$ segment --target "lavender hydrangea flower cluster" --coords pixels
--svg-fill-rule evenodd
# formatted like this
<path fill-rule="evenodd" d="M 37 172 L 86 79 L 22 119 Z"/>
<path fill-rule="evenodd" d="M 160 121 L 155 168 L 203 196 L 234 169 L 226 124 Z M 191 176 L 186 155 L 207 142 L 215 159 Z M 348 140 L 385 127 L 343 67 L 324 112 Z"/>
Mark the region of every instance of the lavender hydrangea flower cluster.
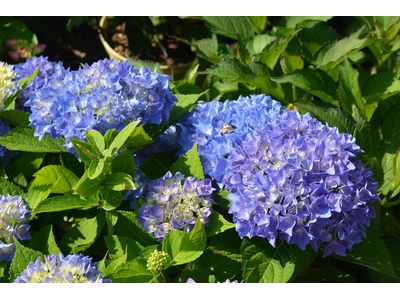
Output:
<path fill-rule="evenodd" d="M 170 230 L 182 228 L 184 232 L 189 232 L 194 228 L 198 215 L 200 218 L 202 225 L 207 226 L 209 220 L 208 216 L 212 213 L 211 204 L 215 204 L 212 198 L 212 193 L 216 189 L 212 188 L 210 179 L 199 180 L 194 177 L 186 177 L 178 172 L 174 175 L 169 171 L 165 176 L 149 183 L 149 191 L 146 198 L 147 202 L 138 210 L 139 214 L 136 218 L 142 226 L 144 231 L 148 229 L 148 233 L 154 233 L 156 238 L 161 242 Z"/>
<path fill-rule="evenodd" d="M 4 109 L 4 103 L 9 97 L 13 96 L 16 91 L 20 88 L 18 85 L 16 80 L 17 74 L 14 70 L 14 66 L 3 62 L 0 62 L 0 109 Z"/>
<path fill-rule="evenodd" d="M 20 240 L 29 240 L 31 237 L 28 231 L 30 227 L 29 225 L 25 224 L 30 218 L 31 212 L 20 196 L 0 195 L 0 261 L 6 260 L 11 262 L 14 256 L 16 248 L 13 242 L 13 237 Z"/>
<path fill-rule="evenodd" d="M 143 123 L 149 123 L 158 124 L 169 119 L 170 112 L 177 100 L 172 94 L 168 81 L 171 76 L 158 74 L 157 70 L 151 72 L 149 68 L 142 67 L 138 70 L 135 66 L 130 65 L 129 61 L 116 63 L 112 60 L 104 59 L 90 65 L 86 65 L 77 71 L 70 71 L 63 68 L 52 77 L 48 81 L 40 90 L 28 94 L 29 99 L 24 105 L 31 108 L 30 125 L 35 127 L 35 135 L 41 139 L 47 133 L 54 139 L 62 136 L 66 137 L 66 147 L 68 151 L 74 152 L 72 144 L 68 138 L 75 138 L 85 141 L 85 131 L 92 129 L 98 130 L 103 134 L 110 129 L 122 130 L 127 123 L 139 120 Z"/>
<path fill-rule="evenodd" d="M 237 231 L 241 238 L 259 236 L 265 238 L 274 246 L 277 237 L 298 245 L 303 251 L 308 243 L 317 251 L 321 244 L 325 242 L 324 258 L 334 252 L 342 256 L 365 236 L 365 228 L 375 216 L 373 203 L 381 198 L 376 195 L 377 184 L 374 180 L 372 172 L 357 160 L 356 154 L 363 152 L 350 134 L 339 133 L 337 129 L 324 125 L 307 114 L 303 116 L 293 110 L 276 117 L 264 128 L 246 136 L 242 146 L 231 150 L 224 182 L 233 193 L 229 195 L 231 206 L 229 211 L 233 216 Z"/>
<path fill-rule="evenodd" d="M 227 100 L 223 103 L 216 100 L 209 103 L 199 102 L 196 109 L 184 118 L 180 125 L 180 137 L 179 142 L 183 148 L 180 154 L 186 153 L 198 141 L 198 151 L 205 174 L 209 175 L 220 184 L 227 168 L 227 158 L 231 150 L 235 148 L 241 144 L 246 134 L 260 128 L 264 127 L 270 119 L 282 113 L 283 109 L 279 102 L 272 100 L 270 96 L 260 95 L 252 95 L 249 97 L 244 97 L 240 96 L 238 100 L 234 101 Z"/>
<path fill-rule="evenodd" d="M 28 94 L 39 90 L 48 83 L 49 78 L 58 72 L 60 72 L 63 67 L 62 62 L 54 62 L 48 61 L 48 57 L 40 56 L 39 57 L 27 58 L 26 62 L 15 65 L 16 81 L 24 78 L 28 78 L 32 75 L 39 65 L 40 65 L 39 71 L 37 75 L 28 85 L 24 90 L 18 97 L 15 104 L 16 109 L 23 110 L 30 112 L 29 107 L 24 107 L 24 103 L 28 100 Z"/>
<path fill-rule="evenodd" d="M 97 263 L 93 263 L 91 257 L 80 255 L 74 253 L 65 257 L 61 254 L 57 255 L 58 254 L 48 255 L 44 256 L 45 262 L 41 262 L 40 257 L 34 262 L 30 262 L 27 267 L 13 283 L 111 283 L 111 280 L 106 280 L 102 278 L 102 273 L 97 270 Z"/>

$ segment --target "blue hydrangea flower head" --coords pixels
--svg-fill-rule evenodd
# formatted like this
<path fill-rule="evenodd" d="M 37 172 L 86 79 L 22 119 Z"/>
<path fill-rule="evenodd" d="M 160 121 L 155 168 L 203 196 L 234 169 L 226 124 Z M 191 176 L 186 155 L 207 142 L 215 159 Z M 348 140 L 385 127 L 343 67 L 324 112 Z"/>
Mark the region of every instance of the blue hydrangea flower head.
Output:
<path fill-rule="evenodd" d="M 199 216 L 202 224 L 207 227 L 212 210 L 210 205 L 215 204 L 212 198 L 212 194 L 215 189 L 211 187 L 211 179 L 200 180 L 194 177 L 186 177 L 178 172 L 174 176 L 170 171 L 163 177 L 153 181 L 148 184 L 149 188 L 146 199 L 147 202 L 138 210 L 139 214 L 136 218 L 148 233 L 154 233 L 156 238 L 161 242 L 167 233 L 174 229 L 183 229 L 184 232 L 190 232 L 194 227 Z"/>
<path fill-rule="evenodd" d="M 241 144 L 246 134 L 260 128 L 262 128 L 268 123 L 270 119 L 282 113 L 283 109 L 280 103 L 265 95 L 252 95 L 249 97 L 244 97 L 240 96 L 238 100 L 233 101 L 227 100 L 223 103 L 216 100 L 209 102 L 199 102 L 196 108 L 184 118 L 180 124 L 180 135 L 179 142 L 183 148 L 180 154 L 186 153 L 198 141 L 198 151 L 205 174 L 209 175 L 220 184 L 224 175 L 227 164 L 227 158 L 231 150 Z"/>
<path fill-rule="evenodd" d="M 39 57 L 27 58 L 26 62 L 15 65 L 15 71 L 17 75 L 15 80 L 18 82 L 19 80 L 24 78 L 28 78 L 32 75 L 39 65 L 40 65 L 39 71 L 37 76 L 33 79 L 19 96 L 16 100 L 16 109 L 23 110 L 30 112 L 29 107 L 24 107 L 24 103 L 28 100 L 28 94 L 39 90 L 48 83 L 49 79 L 63 68 L 62 62 L 54 62 L 48 61 L 48 57 L 40 56 Z"/>
<path fill-rule="evenodd" d="M 13 242 L 13 237 L 20 240 L 29 240 L 31 237 L 28 231 L 30 227 L 29 225 L 25 224 L 30 218 L 31 212 L 20 196 L 0 195 L 0 261 L 7 260 L 12 262 L 15 252 L 15 246 Z"/>
<path fill-rule="evenodd" d="M 156 69 L 153 73 L 149 68 L 143 68 L 138 69 L 127 61 L 116 63 L 112 60 L 104 59 L 90 65 L 86 65 L 77 71 L 71 71 L 60 68 L 40 90 L 28 94 L 29 99 L 24 105 L 31 108 L 30 125 L 35 127 L 35 135 L 41 139 L 45 134 L 49 134 L 53 139 L 63 136 L 67 139 L 65 146 L 68 151 L 74 152 L 70 137 L 85 140 L 85 131 L 92 129 L 97 130 L 103 134 L 110 129 L 122 130 L 126 124 L 141 119 L 141 124 L 146 123 L 158 124 L 169 119 L 170 112 L 177 100 L 172 94 L 169 84 L 170 76 L 159 74 Z"/>
<path fill-rule="evenodd" d="M 39 258 L 34 262 L 30 262 L 27 267 L 13 283 L 110 283 L 112 280 L 106 280 L 102 278 L 102 273 L 97 270 L 97 263 L 93 263 L 91 257 L 80 255 L 74 253 L 65 257 L 61 254 L 57 255 L 58 254 L 48 255 L 44 256 L 44 264 Z"/>
<path fill-rule="evenodd" d="M 3 62 L 0 62 L 0 109 L 4 109 L 4 103 L 9 97 L 13 96 L 16 91 L 20 88 L 18 85 L 16 80 L 17 74 L 14 70 L 14 66 Z"/>
<path fill-rule="evenodd" d="M 303 116 L 293 110 L 276 117 L 263 128 L 247 135 L 241 147 L 233 149 L 228 159 L 228 166 L 224 181 L 226 187 L 233 192 L 228 196 L 231 202 L 230 211 L 240 237 L 250 237 L 259 236 L 267 239 L 274 247 L 277 236 L 304 249 L 310 243 L 316 252 L 322 243 L 326 243 L 324 257 L 334 253 L 342 256 L 365 236 L 365 229 L 370 223 L 370 219 L 375 218 L 374 202 L 381 199 L 376 194 L 377 184 L 374 180 L 372 172 L 357 160 L 356 154 L 363 152 L 350 134 L 339 133 L 337 129 L 324 125 L 307 114 Z"/>

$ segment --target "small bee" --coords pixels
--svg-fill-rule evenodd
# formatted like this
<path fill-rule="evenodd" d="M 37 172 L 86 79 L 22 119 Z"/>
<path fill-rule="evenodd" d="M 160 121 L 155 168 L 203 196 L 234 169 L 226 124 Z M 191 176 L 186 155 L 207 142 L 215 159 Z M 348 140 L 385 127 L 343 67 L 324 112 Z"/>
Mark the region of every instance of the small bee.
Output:
<path fill-rule="evenodd" d="M 297 110 L 295 111 L 299 112 L 298 108 L 293 105 L 294 104 L 289 104 L 287 108 L 289 111 L 293 110 Z"/>
<path fill-rule="evenodd" d="M 230 125 L 226 123 L 224 123 L 223 126 L 222 134 L 224 135 L 225 134 L 233 132 L 236 129 Z"/>

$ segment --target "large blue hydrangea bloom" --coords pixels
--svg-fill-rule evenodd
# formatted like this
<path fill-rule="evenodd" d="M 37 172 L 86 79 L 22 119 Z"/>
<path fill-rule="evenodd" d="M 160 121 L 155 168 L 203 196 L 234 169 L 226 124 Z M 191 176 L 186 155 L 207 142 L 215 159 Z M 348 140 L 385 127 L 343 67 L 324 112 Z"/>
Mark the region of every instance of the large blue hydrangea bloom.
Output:
<path fill-rule="evenodd" d="M 296 243 L 303 251 L 308 243 L 317 251 L 320 245 L 326 242 L 324 257 L 334 253 L 342 256 L 365 236 L 365 228 L 375 216 L 373 203 L 380 199 L 375 192 L 378 184 L 374 181 L 372 172 L 357 160 L 356 154 L 363 152 L 350 134 L 339 133 L 337 129 L 324 125 L 308 114 L 301 116 L 297 111 L 285 111 L 282 115 L 275 118 L 264 128 L 246 136 L 242 146 L 231 150 L 224 182 L 227 188 L 233 192 L 229 197 L 231 204 L 230 211 L 240 237 L 250 237 L 259 236 L 268 239 L 273 246 L 278 235 L 289 243 Z"/>
<path fill-rule="evenodd" d="M 111 280 L 106 280 L 102 278 L 102 274 L 97 270 L 97 263 L 93 263 L 91 257 L 80 255 L 74 253 L 65 257 L 61 254 L 57 255 L 58 254 L 48 255 L 44 256 L 45 262 L 41 262 L 40 257 L 34 262 L 30 262 L 27 267 L 13 283 L 111 283 Z"/>
<path fill-rule="evenodd" d="M 62 62 L 54 62 L 48 61 L 48 57 L 40 56 L 39 57 L 27 58 L 26 62 L 15 65 L 15 71 L 17 75 L 15 80 L 18 82 L 19 80 L 24 78 L 28 78 L 32 75 L 39 65 L 40 65 L 38 74 L 29 84 L 24 90 L 18 97 L 15 104 L 16 109 L 23 110 L 30 112 L 29 107 L 24 107 L 24 103 L 28 100 L 28 94 L 41 89 L 42 87 L 46 85 L 51 77 L 58 72 L 61 72 L 63 66 Z"/>
<path fill-rule="evenodd" d="M 244 97 L 240 96 L 238 100 L 234 101 L 227 100 L 223 103 L 216 100 L 211 102 L 199 102 L 196 108 L 181 121 L 180 126 L 180 137 L 179 142 L 182 147 L 181 154 L 186 152 L 193 147 L 196 141 L 198 142 L 198 151 L 205 174 L 209 175 L 220 184 L 227 168 L 227 158 L 231 150 L 240 145 L 247 133 L 263 127 L 268 123 L 270 119 L 282 113 L 283 109 L 279 102 L 272 100 L 270 96 L 260 95 L 252 95 L 249 97 Z"/>
<path fill-rule="evenodd" d="M 31 237 L 28 231 L 30 227 L 29 225 L 25 224 L 30 218 L 31 212 L 20 196 L 0 195 L 0 261 L 6 260 L 11 262 L 14 256 L 16 248 L 13 242 L 13 238 L 21 240 L 29 240 Z"/>
<path fill-rule="evenodd" d="M 141 124 L 146 123 L 158 124 L 169 119 L 170 112 L 177 100 L 172 94 L 169 84 L 170 76 L 158 74 L 157 70 L 151 72 L 149 68 L 142 67 L 138 70 L 135 66 L 130 65 L 129 61 L 116 63 L 112 60 L 105 59 L 90 65 L 86 65 L 77 71 L 71 71 L 61 68 L 40 90 L 28 94 L 29 99 L 24 105 L 31 108 L 30 125 L 35 127 L 35 135 L 41 139 L 45 134 L 49 134 L 53 139 L 62 136 L 66 138 L 65 148 L 69 151 L 74 152 L 70 137 L 85 140 L 85 131 L 92 129 L 98 130 L 103 134 L 110 129 L 122 130 L 130 122 L 141 120 Z"/>
<path fill-rule="evenodd" d="M 212 212 L 211 205 L 215 203 L 212 197 L 212 193 L 216 189 L 212 188 L 210 179 L 199 180 L 194 177 L 186 177 L 178 172 L 174 176 L 170 171 L 166 175 L 159 179 L 153 181 L 148 184 L 149 190 L 146 198 L 147 202 L 138 210 L 139 214 L 136 218 L 143 227 L 143 231 L 148 230 L 148 233 L 154 233 L 156 238 L 161 242 L 170 230 L 182 228 L 184 232 L 189 232 L 194 228 L 198 215 L 200 218 L 202 225 L 207 226 L 209 221 L 209 217 Z"/>

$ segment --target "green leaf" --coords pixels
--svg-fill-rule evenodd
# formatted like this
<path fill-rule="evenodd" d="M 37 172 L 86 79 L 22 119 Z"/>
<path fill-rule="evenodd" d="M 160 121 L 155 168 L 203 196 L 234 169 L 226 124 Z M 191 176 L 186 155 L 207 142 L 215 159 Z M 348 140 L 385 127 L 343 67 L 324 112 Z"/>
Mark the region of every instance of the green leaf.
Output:
<path fill-rule="evenodd" d="M 140 127 L 136 127 L 132 134 L 129 137 L 125 143 L 124 146 L 130 149 L 132 153 L 133 152 L 136 152 L 140 150 L 153 142 L 153 139 L 144 131 L 143 126 L 138 126 Z"/>
<path fill-rule="evenodd" d="M 274 36 L 267 34 L 261 34 L 263 35 L 259 35 L 252 37 L 252 38 L 245 41 L 245 45 L 251 56 L 253 56 L 256 54 L 263 52 L 264 49 L 269 45 L 276 40 L 276 36 Z"/>
<path fill-rule="evenodd" d="M 310 22 L 318 21 L 325 22 L 333 18 L 331 17 L 333 16 L 285 16 L 280 19 L 279 24 L 281 26 L 291 28 L 300 28 Z"/>
<path fill-rule="evenodd" d="M 44 227 L 38 232 L 35 235 L 32 239 L 29 244 L 29 247 L 34 250 L 38 251 L 46 255 L 60 254 L 61 252 L 59 248 L 58 247 L 53 234 L 53 227 L 54 226 L 51 225 Z"/>
<path fill-rule="evenodd" d="M 128 139 L 134 132 L 135 129 L 140 122 L 140 120 L 131 123 L 128 125 L 121 131 L 118 134 L 114 139 L 111 144 L 108 150 L 107 151 L 107 155 L 105 156 L 114 156 L 117 152 L 125 143 Z"/>
<path fill-rule="evenodd" d="M 142 67 L 150 68 L 151 71 L 154 72 L 156 68 L 160 75 L 164 73 L 160 67 L 159 63 L 151 61 L 144 60 L 132 59 L 129 57 L 128 57 L 130 64 L 136 66 L 138 70 L 139 69 Z"/>
<path fill-rule="evenodd" d="M 291 55 L 284 51 L 280 61 L 283 72 L 286 74 L 299 69 L 303 69 L 304 65 L 304 61 L 302 57 L 298 55 Z"/>
<path fill-rule="evenodd" d="M 296 263 L 294 273 L 293 273 L 290 281 L 288 282 L 293 282 L 294 279 L 308 268 L 309 268 L 312 263 L 317 256 L 319 254 L 313 250 L 311 246 L 312 245 L 307 245 L 305 250 L 300 249 L 297 245 L 292 245 L 294 249 L 293 249 L 296 254 Z"/>
<path fill-rule="evenodd" d="M 34 135 L 34 127 L 29 127 L 22 126 L 16 128 L 12 130 L 6 134 L 0 137 L 0 144 L 11 150 L 30 152 L 57 153 L 65 152 L 66 151 L 64 147 L 65 141 L 63 137 L 56 139 L 52 139 L 48 134 L 44 135 L 41 141 L 36 137 Z"/>
<path fill-rule="evenodd" d="M 267 75 L 260 75 L 262 76 L 258 76 L 252 80 L 247 82 L 253 86 L 257 87 L 257 88 L 261 89 L 262 92 L 268 95 L 271 95 L 273 98 L 283 102 L 284 103 L 288 103 L 285 99 L 285 95 L 280 84 L 275 82 L 272 78 Z"/>
<path fill-rule="evenodd" d="M 299 34 L 302 42 L 309 42 L 317 44 L 318 48 L 312 53 L 313 55 L 317 51 L 320 46 L 327 42 L 332 41 L 339 40 L 340 36 L 335 29 L 329 26 L 325 23 L 319 22 L 311 22 L 304 26 L 302 30 Z"/>
<path fill-rule="evenodd" d="M 14 238 L 14 243 L 16 247 L 16 251 L 12 262 L 10 268 L 10 281 L 13 282 L 24 271 L 30 262 L 35 262 L 39 257 L 43 259 L 43 254 L 34 250 L 27 248 L 22 245 L 15 239 Z"/>
<path fill-rule="evenodd" d="M 29 124 L 29 118 L 30 114 L 26 112 L 17 110 L 1 110 L 0 113 L 0 119 L 4 121 L 8 121 L 10 126 L 12 127 L 21 126 L 28 126 Z"/>
<path fill-rule="evenodd" d="M 128 174 L 133 178 L 135 178 L 135 170 L 136 170 L 134 158 L 133 153 L 128 150 L 126 150 L 120 154 L 113 159 L 111 165 L 112 173 L 124 173 Z"/>
<path fill-rule="evenodd" d="M 117 236 L 113 235 L 114 236 L 105 236 L 104 238 L 106 243 L 109 256 L 114 259 L 118 258 L 127 254 L 127 261 L 132 260 L 138 256 L 144 249 L 142 245 L 134 240 L 126 237 Z"/>
<path fill-rule="evenodd" d="M 92 146 L 97 148 L 97 149 L 101 154 L 105 149 L 105 145 L 104 138 L 101 134 L 101 133 L 96 130 L 87 130 L 85 134 L 88 141 Z"/>
<path fill-rule="evenodd" d="M 242 256 L 240 250 L 242 242 L 241 238 L 239 236 L 235 230 L 228 230 L 224 232 L 209 238 L 209 245 L 207 249 L 212 251 L 217 254 L 227 257 L 232 260 L 238 262 L 242 263 Z"/>
<path fill-rule="evenodd" d="M 369 155 L 373 157 L 377 157 L 379 159 L 383 158 L 384 152 L 382 145 L 380 141 L 380 136 L 378 131 L 369 123 L 364 119 L 356 116 L 354 118 L 356 122 L 356 126 L 352 135 L 356 138 L 357 144 Z"/>
<path fill-rule="evenodd" d="M 125 263 L 119 266 L 114 270 L 110 273 L 105 276 L 106 279 L 111 279 L 113 283 L 145 283 L 153 281 L 153 275 L 147 268 L 147 260 L 141 257 L 138 257 L 133 260 Z"/>
<path fill-rule="evenodd" d="M 90 164 L 88 171 L 88 177 L 93 180 L 94 179 L 96 178 L 102 173 L 105 166 L 105 161 L 104 159 L 101 159 L 97 160 L 93 160 Z"/>
<path fill-rule="evenodd" d="M 204 179 L 204 174 L 200 159 L 198 155 L 197 149 L 198 143 L 196 142 L 192 149 L 191 149 L 184 155 L 179 158 L 177 162 L 174 163 L 170 169 L 170 173 L 174 174 L 177 172 L 179 172 L 186 176 L 194 176 L 198 178 L 199 179 Z"/>
<path fill-rule="evenodd" d="M 169 170 L 171 166 L 176 160 L 176 150 L 169 150 L 171 151 L 157 153 L 152 156 L 143 163 L 139 168 L 143 172 L 144 172 L 150 180 L 154 180 L 164 176 Z"/>
<path fill-rule="evenodd" d="M 246 18 L 248 21 L 252 26 L 255 32 L 256 30 L 257 34 L 261 34 L 265 29 L 267 24 L 268 18 L 267 16 L 246 16 Z"/>
<path fill-rule="evenodd" d="M 281 38 L 277 40 L 272 44 L 264 49 L 262 53 L 260 53 L 255 56 L 255 60 L 259 61 L 266 64 L 269 68 L 274 69 L 275 66 L 281 54 L 285 51 L 288 46 L 290 42 L 297 34 L 300 30 L 297 30 L 292 33 L 289 37 L 285 38 Z"/>
<path fill-rule="evenodd" d="M 191 232 L 185 233 L 179 230 L 173 230 L 168 233 L 165 238 L 162 244 L 162 248 L 164 252 L 168 253 L 171 260 L 170 265 L 179 265 L 187 263 L 192 261 L 198 258 L 203 252 L 205 248 L 206 244 L 207 237 L 205 233 L 205 230 L 199 218 Z"/>
<path fill-rule="evenodd" d="M 51 191 L 51 185 L 44 185 L 30 190 L 21 197 L 26 201 L 32 211 L 36 208 L 39 203 L 44 200 L 50 195 Z"/>
<path fill-rule="evenodd" d="M 99 236 L 104 226 L 106 221 L 104 213 L 100 212 L 95 218 L 85 219 L 75 224 L 66 232 L 61 240 L 60 245 L 63 254 L 78 252 L 83 251 L 90 247 L 96 240 Z"/>
<path fill-rule="evenodd" d="M 131 190 L 136 189 L 135 185 L 131 176 L 125 173 L 113 173 L 115 174 L 108 175 L 103 182 L 104 186 L 109 188 L 115 191 Z"/>
<path fill-rule="evenodd" d="M 19 187 L 15 185 L 4 179 L 0 179 L 0 194 L 3 195 L 8 195 L 15 196 L 20 195 L 21 197 L 24 193 Z"/>
<path fill-rule="evenodd" d="M 250 54 L 246 47 L 245 46 L 242 39 L 241 39 L 239 35 L 238 36 L 238 42 L 237 53 L 237 57 L 241 63 L 246 63 L 250 62 Z"/>
<path fill-rule="evenodd" d="M 8 177 L 14 182 L 20 186 L 27 187 L 32 180 L 33 174 L 38 170 L 42 163 L 45 156 L 45 153 L 37 153 L 21 152 L 16 156 L 12 158 L 7 167 Z"/>
<path fill-rule="evenodd" d="M 191 278 L 197 283 L 204 283 L 225 282 L 228 278 L 232 281 L 236 280 L 241 281 L 241 263 L 233 261 L 227 257 L 216 254 L 212 251 L 206 250 L 198 259 L 192 262 L 186 267 L 182 273 L 179 278 L 179 282 L 186 283 L 189 278 Z"/>
<path fill-rule="evenodd" d="M 330 266 L 323 266 L 321 267 L 314 268 L 304 276 L 300 278 L 298 282 L 305 283 L 357 283 L 356 278 L 350 274 L 337 268 Z"/>
<path fill-rule="evenodd" d="M 394 74 L 393 70 L 385 70 L 370 77 L 367 82 L 363 86 L 362 93 L 366 99 L 367 103 L 379 102 L 399 93 L 400 93 L 400 80 L 396 78 L 395 74 Z"/>
<path fill-rule="evenodd" d="M 235 224 L 229 222 L 221 215 L 216 211 L 214 211 L 210 216 L 209 218 L 210 220 L 207 227 L 205 228 L 207 236 L 209 237 L 225 231 L 227 230 L 235 227 Z"/>
<path fill-rule="evenodd" d="M 118 220 L 118 212 L 114 210 L 110 211 L 107 211 L 106 213 L 106 217 L 108 224 L 112 225 L 110 226 L 115 226 Z"/>
<path fill-rule="evenodd" d="M 42 201 L 35 207 L 33 212 L 36 214 L 40 213 L 53 212 L 69 210 L 74 209 L 81 209 L 95 207 L 100 204 L 94 201 L 89 198 L 87 199 L 83 199 L 76 195 L 64 195 L 60 196 L 48 198 Z"/>
<path fill-rule="evenodd" d="M 297 70 L 291 73 L 285 75 L 281 77 L 271 78 L 274 81 L 280 83 L 290 83 L 299 88 L 304 90 L 309 93 L 318 97 L 322 100 L 338 107 L 338 104 L 336 98 L 336 92 L 337 88 L 336 84 L 332 78 L 324 72 L 320 70 L 314 69 L 304 69 L 300 70 Z"/>
<path fill-rule="evenodd" d="M 314 65 L 319 68 L 323 67 L 324 71 L 330 69 L 341 63 L 345 55 L 349 56 L 356 52 L 373 43 L 376 40 L 368 39 L 357 39 L 348 37 L 341 40 L 328 43 L 324 44 L 317 52 L 314 57 L 313 64 Z"/>
<path fill-rule="evenodd" d="M 51 193 L 60 193 L 62 194 L 73 190 L 73 187 L 78 183 L 79 179 L 75 174 L 66 168 L 62 166 L 58 165 L 50 165 L 42 168 L 32 176 L 36 177 L 35 178 L 30 187 L 30 189 L 34 189 L 40 186 L 46 186 L 51 185 Z"/>
<path fill-rule="evenodd" d="M 380 131 L 382 132 L 383 138 L 387 140 L 399 134 L 400 134 L 400 120 L 399 116 L 400 112 L 400 102 L 395 105 L 390 107 L 390 109 L 386 112 L 382 118 L 380 126 Z"/>
<path fill-rule="evenodd" d="M 144 246 L 153 245 L 157 243 L 156 239 L 152 236 L 147 233 L 148 232 L 143 232 L 143 228 L 137 220 L 136 218 L 136 214 L 132 212 L 118 211 L 118 220 L 114 227 L 114 234 L 120 236 L 131 238 L 138 242 Z"/>
<path fill-rule="evenodd" d="M 213 65 L 208 69 L 201 73 L 205 74 L 214 75 L 218 77 L 224 81 L 224 82 L 228 82 L 233 81 L 237 79 L 248 80 L 253 80 L 255 77 L 255 75 L 248 66 L 242 63 L 236 59 L 230 59 L 225 61 L 220 62 L 219 64 Z"/>
<path fill-rule="evenodd" d="M 113 189 L 107 188 L 102 188 L 101 190 L 100 188 L 100 193 L 104 202 L 103 206 L 102 204 L 103 209 L 109 211 L 109 210 L 113 210 L 120 206 L 120 205 L 122 201 L 122 196 L 120 192 L 112 190 Z"/>
<path fill-rule="evenodd" d="M 84 197 L 91 197 L 96 195 L 100 188 L 101 179 L 98 177 L 92 180 L 88 178 L 88 169 L 81 178 L 77 184 L 76 188 L 75 189 L 75 193 L 77 193 L 83 196 Z"/>
<path fill-rule="evenodd" d="M 85 164 L 89 166 L 93 160 L 98 160 L 102 156 L 98 149 L 94 147 L 88 143 L 84 141 L 72 138 L 68 138 L 72 143 L 76 151 L 80 158 Z"/>
<path fill-rule="evenodd" d="M 251 24 L 246 17 L 240 16 L 205 16 L 203 17 L 207 24 L 213 32 L 235 39 L 237 38 L 237 34 L 239 34 L 241 38 L 246 39 L 254 36 L 254 32 L 253 28 Z"/>
<path fill-rule="evenodd" d="M 358 81 L 359 75 L 357 71 L 352 68 L 346 56 L 341 67 L 339 74 L 339 78 L 338 99 L 340 100 L 343 107 L 347 112 L 352 113 L 352 105 L 357 105 L 360 109 L 364 107 L 361 91 Z"/>
<path fill-rule="evenodd" d="M 228 196 L 231 192 L 227 190 L 221 190 L 216 193 L 213 194 L 213 199 L 217 204 L 218 205 L 226 209 L 229 209 L 230 205 L 231 205 Z"/>
<path fill-rule="evenodd" d="M 286 241 L 279 241 L 275 247 L 271 246 L 268 241 L 268 240 L 257 237 L 250 239 L 245 239 L 242 244 L 243 276 L 244 282 L 259 283 L 283 283 L 288 281 L 294 272 L 295 267 L 296 257 L 291 247 L 287 243 Z"/>

